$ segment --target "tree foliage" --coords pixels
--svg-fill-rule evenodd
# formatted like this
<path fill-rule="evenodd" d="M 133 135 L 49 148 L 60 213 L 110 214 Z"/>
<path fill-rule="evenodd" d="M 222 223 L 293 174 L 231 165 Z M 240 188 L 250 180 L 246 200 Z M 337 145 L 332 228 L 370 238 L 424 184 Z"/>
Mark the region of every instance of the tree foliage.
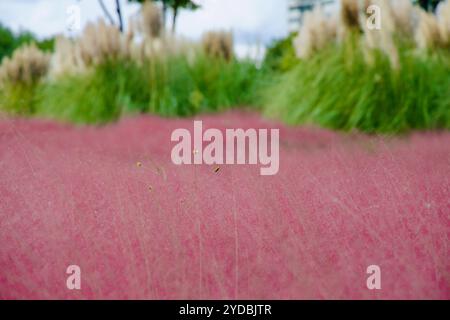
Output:
<path fill-rule="evenodd" d="M 417 0 L 416 2 L 424 9 L 426 10 L 430 10 L 435 11 L 438 5 L 442 0 Z"/>
<path fill-rule="evenodd" d="M 28 43 L 35 42 L 38 47 L 42 50 L 47 51 L 53 51 L 54 39 L 52 38 L 42 40 L 38 40 L 34 34 L 28 31 L 23 31 L 17 34 L 13 32 L 7 27 L 0 24 L 0 63 L 4 56 L 10 56 L 16 48 Z"/>

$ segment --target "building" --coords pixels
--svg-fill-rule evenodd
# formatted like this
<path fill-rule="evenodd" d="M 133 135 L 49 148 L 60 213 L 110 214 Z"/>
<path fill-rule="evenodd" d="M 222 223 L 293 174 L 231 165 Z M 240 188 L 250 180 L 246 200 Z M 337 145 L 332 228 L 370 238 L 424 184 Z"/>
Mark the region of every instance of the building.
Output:
<path fill-rule="evenodd" d="M 316 6 L 320 5 L 326 10 L 330 8 L 335 6 L 337 1 L 335 0 L 288 0 L 288 8 L 289 12 L 288 19 L 289 32 L 297 31 L 302 23 L 304 12 L 311 10 Z"/>

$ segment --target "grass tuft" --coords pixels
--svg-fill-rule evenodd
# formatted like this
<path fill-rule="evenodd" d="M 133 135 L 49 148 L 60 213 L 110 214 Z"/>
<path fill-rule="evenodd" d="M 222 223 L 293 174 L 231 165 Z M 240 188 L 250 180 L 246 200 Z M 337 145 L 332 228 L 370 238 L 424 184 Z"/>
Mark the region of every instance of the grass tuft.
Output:
<path fill-rule="evenodd" d="M 186 55 L 176 55 L 165 58 L 161 57 L 156 57 L 141 64 L 129 60 L 105 62 L 84 73 L 69 75 L 42 84 L 39 89 L 37 113 L 43 116 L 81 123 L 102 123 L 118 119 L 122 114 L 131 113 L 143 113 L 147 112 L 167 117 L 184 116 L 190 116 L 199 113 L 219 111 L 236 106 L 250 104 L 257 71 L 255 65 L 249 61 L 241 61 L 233 60 L 229 62 L 223 59 L 212 57 L 199 53 L 192 62 Z"/>
<path fill-rule="evenodd" d="M 380 132 L 392 133 L 415 129 L 450 129 L 450 63 L 448 54 L 444 52 L 437 52 L 428 55 L 415 53 L 409 50 L 400 50 L 400 68 L 393 68 L 389 57 L 380 51 L 375 51 L 372 64 L 366 63 L 364 49 L 353 40 L 348 40 L 344 45 L 332 45 L 307 60 L 301 62 L 290 71 L 279 76 L 275 83 L 264 93 L 264 110 L 267 115 L 277 117 L 293 125 L 310 123 L 334 129 L 350 130 L 355 129 L 371 133 Z"/>

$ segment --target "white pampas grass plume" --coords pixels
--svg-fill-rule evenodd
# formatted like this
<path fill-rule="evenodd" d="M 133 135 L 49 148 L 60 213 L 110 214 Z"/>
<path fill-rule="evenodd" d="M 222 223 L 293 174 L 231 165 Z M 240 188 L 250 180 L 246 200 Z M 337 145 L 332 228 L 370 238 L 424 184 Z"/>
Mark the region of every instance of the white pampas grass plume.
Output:
<path fill-rule="evenodd" d="M 143 5 L 141 9 L 140 14 L 137 21 L 137 29 L 147 37 L 150 38 L 157 38 L 161 37 L 163 30 L 163 19 L 161 9 L 151 1 L 146 1 Z"/>
<path fill-rule="evenodd" d="M 443 42 L 441 36 L 441 29 L 437 19 L 434 15 L 421 10 L 420 13 L 420 21 L 419 26 L 416 33 L 416 38 L 417 46 L 421 49 L 427 49 L 425 50 L 441 47 Z"/>
<path fill-rule="evenodd" d="M 233 58 L 233 36 L 231 32 L 221 31 L 211 31 L 204 34 L 202 38 L 202 46 L 205 53 L 210 56 L 218 58 L 222 58 L 229 61 Z"/>
<path fill-rule="evenodd" d="M 414 32 L 417 25 L 417 17 L 415 8 L 410 0 L 396 0 L 390 2 L 391 10 L 394 19 L 396 31 L 399 35 L 410 39 L 414 39 Z"/>
<path fill-rule="evenodd" d="M 56 77 L 61 76 L 67 74 L 72 74 L 77 73 L 83 71 L 81 59 L 79 53 L 79 49 L 76 42 L 63 36 L 57 36 L 55 40 L 55 50 L 53 55 L 51 59 L 50 74 L 52 77 Z"/>
<path fill-rule="evenodd" d="M 109 60 L 125 58 L 129 57 L 131 52 L 130 43 L 127 37 L 122 35 L 118 29 L 114 26 L 107 25 L 103 20 L 99 20 L 97 24 L 90 23 L 86 27 L 81 37 L 77 41 L 80 59 L 85 66 L 97 65 Z"/>
<path fill-rule="evenodd" d="M 358 29 L 359 27 L 360 8 L 358 0 L 341 0 L 341 8 L 340 15 L 341 21 L 347 29 L 353 29 L 355 28 Z"/>
<path fill-rule="evenodd" d="M 437 17 L 439 26 L 441 42 L 442 47 L 450 49 L 450 1 L 448 0 L 440 6 L 438 12 Z"/>
<path fill-rule="evenodd" d="M 47 74 L 50 59 L 50 55 L 42 51 L 33 43 L 25 45 L 15 50 L 11 58 L 4 58 L 0 66 L 0 84 L 3 85 L 7 83 L 12 84 L 21 84 L 30 85 L 37 82 Z"/>
<path fill-rule="evenodd" d="M 298 34 L 293 42 L 297 57 L 301 59 L 307 59 L 313 54 L 322 49 L 328 44 L 336 40 L 337 32 L 337 21 L 332 17 L 327 17 L 320 7 L 316 7 L 313 11 L 305 13 L 304 18 L 304 22 Z"/>
<path fill-rule="evenodd" d="M 374 50 L 380 50 L 386 54 L 389 58 L 392 66 L 395 69 L 399 68 L 399 53 L 395 42 L 395 38 L 397 33 L 397 28 L 396 17 L 393 11 L 393 9 L 388 0 L 372 0 L 371 3 L 379 7 L 381 14 L 381 29 L 369 29 L 365 22 L 361 24 L 364 32 L 364 44 L 369 51 Z M 370 51 L 366 58 L 371 62 Z"/>

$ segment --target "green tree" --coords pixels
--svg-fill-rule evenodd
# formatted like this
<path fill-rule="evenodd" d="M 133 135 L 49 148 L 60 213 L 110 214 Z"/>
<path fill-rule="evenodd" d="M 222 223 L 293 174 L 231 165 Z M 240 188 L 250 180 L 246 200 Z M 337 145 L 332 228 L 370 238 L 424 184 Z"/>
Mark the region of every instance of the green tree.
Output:
<path fill-rule="evenodd" d="M 4 56 L 8 56 L 12 53 L 16 46 L 15 40 L 16 41 L 15 37 L 11 30 L 1 25 L 0 26 L 0 63 Z"/>
<path fill-rule="evenodd" d="M 152 0 L 155 2 L 160 2 L 162 3 L 163 11 L 163 21 L 165 26 L 167 9 L 170 8 L 172 11 L 172 31 L 174 34 L 176 27 L 176 21 L 180 10 L 182 9 L 195 10 L 199 8 L 200 6 L 193 1 L 191 0 Z M 131 2 L 137 2 L 142 4 L 146 1 L 152 1 L 150 0 L 128 0 Z"/>
<path fill-rule="evenodd" d="M 3 57 L 7 56 L 11 56 L 14 50 L 24 44 L 35 42 L 38 47 L 42 50 L 47 51 L 53 51 L 54 42 L 54 38 L 50 38 L 42 40 L 37 40 L 36 36 L 32 33 L 28 31 L 23 31 L 17 34 L 16 34 L 7 27 L 0 24 L 0 64 Z"/>
<path fill-rule="evenodd" d="M 426 10 L 430 10 L 435 11 L 438 5 L 442 0 L 420 0 L 416 1 L 422 8 Z"/>

